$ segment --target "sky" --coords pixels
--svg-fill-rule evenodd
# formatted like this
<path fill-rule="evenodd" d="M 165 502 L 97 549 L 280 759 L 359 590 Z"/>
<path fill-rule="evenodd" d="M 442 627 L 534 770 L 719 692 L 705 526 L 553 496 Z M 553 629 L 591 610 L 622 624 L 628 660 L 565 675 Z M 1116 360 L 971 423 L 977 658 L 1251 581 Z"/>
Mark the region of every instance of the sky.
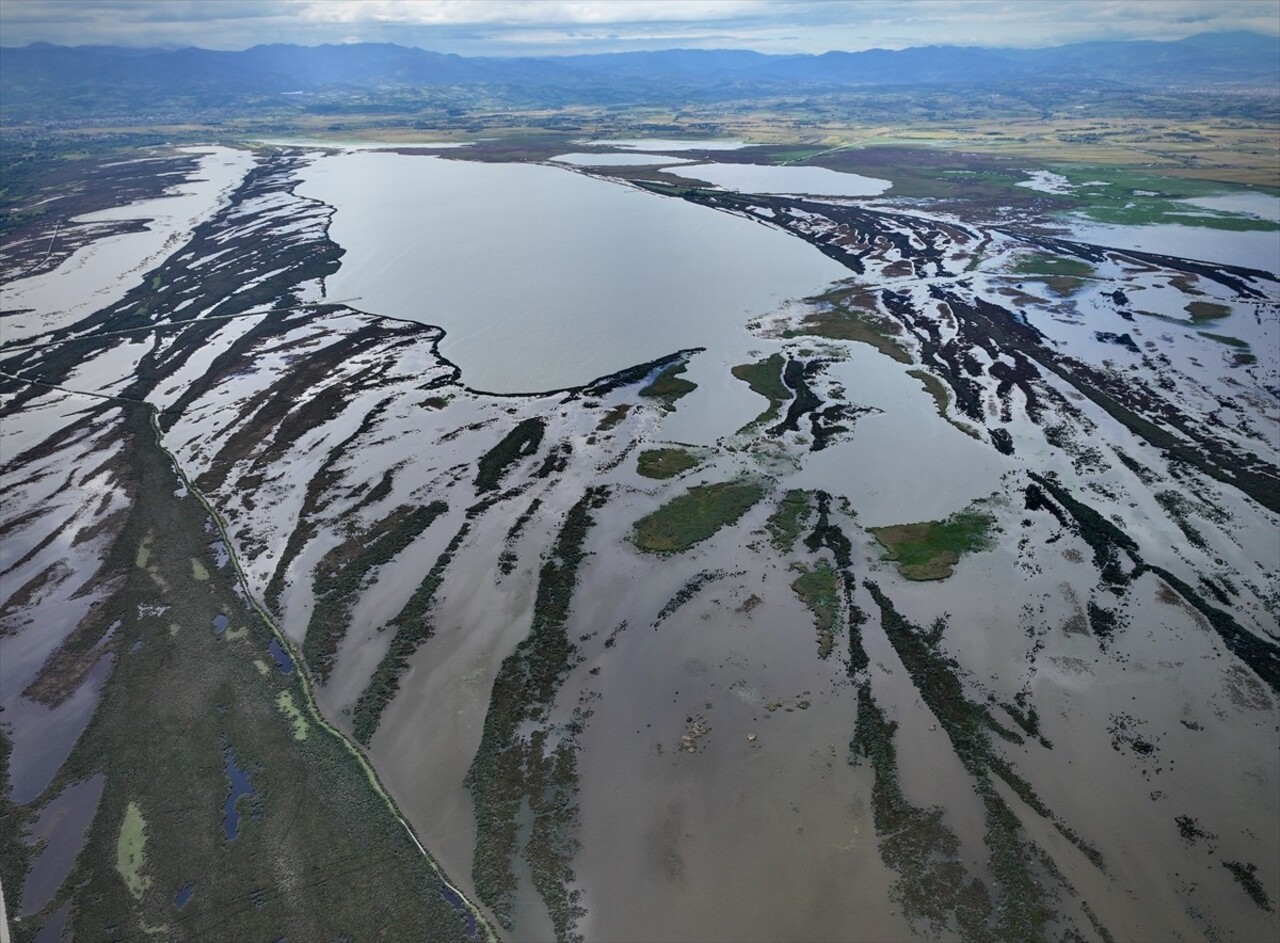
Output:
<path fill-rule="evenodd" d="M 1034 47 L 1103 39 L 1174 40 L 1201 32 L 1243 30 L 1280 35 L 1280 0 L 0 0 L 0 42 L 9 47 L 39 41 L 71 45 L 102 44 L 240 49 L 261 43 L 389 42 L 466 55 L 549 55 L 677 48 L 742 48 L 771 53 L 813 53 L 940 44 Z"/>

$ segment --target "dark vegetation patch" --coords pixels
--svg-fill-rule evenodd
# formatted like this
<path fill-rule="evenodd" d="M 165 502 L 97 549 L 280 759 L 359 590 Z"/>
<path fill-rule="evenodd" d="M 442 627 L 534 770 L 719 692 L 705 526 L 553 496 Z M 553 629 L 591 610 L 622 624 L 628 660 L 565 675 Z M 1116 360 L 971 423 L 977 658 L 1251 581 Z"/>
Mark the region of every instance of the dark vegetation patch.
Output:
<path fill-rule="evenodd" d="M 536 416 L 521 421 L 496 445 L 480 459 L 475 489 L 479 492 L 496 490 L 512 465 L 535 453 L 541 444 L 545 429 L 545 421 Z"/>
<path fill-rule="evenodd" d="M 749 481 L 730 481 L 709 485 L 695 486 L 634 524 L 632 542 L 640 551 L 652 553 L 679 553 L 708 538 L 723 526 L 734 523 L 764 496 L 764 489 L 760 484 Z"/>
<path fill-rule="evenodd" d="M 602 416 L 597 425 L 597 431 L 601 432 L 610 430 L 616 427 L 628 415 L 633 405 L 629 403 L 624 403 L 614 407 Z"/>
<path fill-rule="evenodd" d="M 812 450 L 819 450 L 825 443 L 825 437 L 821 435 L 817 417 L 812 415 L 822 404 L 821 399 L 814 393 L 809 385 L 808 380 L 819 373 L 825 364 L 822 360 L 803 361 L 795 359 L 788 359 L 783 369 L 783 382 L 792 392 L 786 416 L 781 422 L 769 430 L 771 435 L 778 435 L 786 431 L 799 432 L 799 421 L 805 414 L 811 414 L 813 429 L 815 436 Z"/>
<path fill-rule="evenodd" d="M 694 354 L 702 352 L 706 348 L 689 348 L 646 363 L 630 367 L 594 381 L 579 391 L 570 393 L 566 401 L 577 398 L 580 394 L 590 396 L 602 396 L 621 388 L 639 383 L 647 378 L 656 371 L 665 372 L 674 367 L 683 364 Z"/>
<path fill-rule="evenodd" d="M 1215 341 L 1223 345 L 1243 350 L 1247 350 L 1249 346 L 1248 342 L 1232 336 L 1204 331 L 1198 331 L 1200 335 Z"/>
<path fill-rule="evenodd" d="M 1014 454 L 1014 445 L 1011 433 L 1006 429 L 1002 427 L 988 429 L 988 434 L 992 444 L 997 450 L 1003 454 L 1008 455 Z"/>
<path fill-rule="evenodd" d="M 1115 611 L 1098 605 L 1090 599 L 1087 606 L 1087 612 L 1090 629 L 1094 635 L 1104 642 L 1110 641 L 1119 623 L 1118 617 Z"/>
<path fill-rule="evenodd" d="M 368 746 L 376 730 L 383 712 L 398 691 L 401 676 L 409 666 L 409 660 L 421 645 L 432 637 L 435 628 L 429 615 L 436 595 L 443 582 L 445 572 L 471 527 L 464 522 L 447 547 L 440 555 L 425 578 L 399 612 L 384 628 L 395 632 L 389 647 L 357 701 L 352 712 L 353 734 L 359 742 Z"/>
<path fill-rule="evenodd" d="M 851 757 L 869 760 L 875 775 L 872 791 L 872 814 L 882 860 L 898 874 L 891 893 L 912 925 L 925 920 L 935 935 L 957 930 L 965 940 L 988 940 L 992 938 L 988 922 L 993 909 L 988 890 L 981 878 L 970 878 L 959 857 L 960 843 L 955 834 L 943 823 L 944 811 L 940 805 L 922 809 L 906 800 L 900 784 L 894 742 L 897 724 L 888 720 L 872 696 L 868 681 L 858 686 L 857 718 L 854 736 L 850 744 Z"/>
<path fill-rule="evenodd" d="M 541 506 L 542 502 L 540 498 L 534 498 L 526 509 L 512 524 L 504 538 L 503 549 L 499 556 L 499 572 L 503 577 L 513 572 L 518 562 L 518 558 L 514 550 L 514 544 L 529 522 Z"/>
<path fill-rule="evenodd" d="M 337 463 L 359 437 L 372 428 L 385 408 L 382 403 L 367 413 L 355 431 L 327 453 L 318 470 L 308 481 L 297 523 L 289 534 L 289 539 L 264 593 L 264 600 L 273 613 L 280 615 L 280 597 L 283 591 L 285 575 L 294 559 L 317 533 L 316 515 L 326 504 L 330 494 L 340 479 L 340 474 L 334 469 Z"/>
<path fill-rule="evenodd" d="M 1194 509 L 1192 502 L 1181 492 L 1166 490 L 1154 492 L 1153 496 L 1162 509 L 1168 514 L 1191 545 L 1207 553 L 1210 548 L 1203 535 L 1197 527 L 1191 523 L 1190 516 Z"/>
<path fill-rule="evenodd" d="M 1257 876 L 1257 868 L 1255 864 L 1236 861 L 1222 861 L 1223 865 L 1232 875 L 1244 890 L 1249 897 L 1258 907 L 1267 912 L 1272 912 L 1273 907 L 1268 894 Z"/>
<path fill-rule="evenodd" d="M 1180 815 L 1175 818 L 1179 833 L 1183 840 L 1193 845 L 1202 839 L 1214 840 L 1217 836 L 1200 828 L 1197 819 L 1188 815 Z"/>
<path fill-rule="evenodd" d="M 677 592 L 662 608 L 653 623 L 654 628 L 672 615 L 693 598 L 711 583 L 724 578 L 727 574 L 722 569 L 712 571 L 701 571 L 685 583 Z"/>
<path fill-rule="evenodd" d="M 793 489 L 785 492 L 774 511 L 766 522 L 766 527 L 769 532 L 772 546 L 781 554 L 789 554 L 792 549 L 812 511 L 809 492 L 798 489 Z"/>
<path fill-rule="evenodd" d="M 519 850 L 531 866 L 534 886 L 546 905 L 559 940 L 579 940 L 574 926 L 583 913 L 570 862 L 577 849 L 576 741 L 586 717 L 578 716 L 564 728 L 549 724 L 549 711 L 578 651 L 566 632 L 572 596 L 585 554 L 583 547 L 597 511 L 608 501 L 608 488 L 590 488 L 571 509 L 541 570 L 530 633 L 503 662 L 495 679 L 481 742 L 465 781 L 474 801 L 477 833 L 472 876 L 478 893 L 504 927 L 511 928 L 517 884 L 511 861 Z M 526 801 L 534 819 L 528 842 L 518 850 L 518 817 Z"/>
<path fill-rule="evenodd" d="M 1202 301 L 1191 301 L 1184 308 L 1189 314 L 1192 323 L 1197 326 L 1227 317 L 1231 314 L 1231 307 L 1219 303 Z"/>
<path fill-rule="evenodd" d="M 1100 573 L 1103 582 L 1118 587 L 1125 586 L 1132 577 L 1125 573 L 1121 556 L 1123 552 L 1133 564 L 1138 562 L 1138 545 L 1113 523 L 1092 508 L 1076 500 L 1062 485 L 1051 479 L 1029 471 L 1029 477 L 1052 496 L 1057 503 L 1073 519 L 1077 531 L 1093 551 L 1093 561 Z"/>
<path fill-rule="evenodd" d="M 1142 353 L 1129 333 L 1117 334 L 1113 332 L 1094 331 L 1094 337 L 1096 341 L 1121 347 L 1135 354 Z"/>
<path fill-rule="evenodd" d="M 349 627 L 350 612 L 374 571 L 394 558 L 418 537 L 434 520 L 449 509 L 443 501 L 437 501 L 425 506 L 402 505 L 375 523 L 369 530 L 347 540 L 327 553 L 317 565 L 314 578 L 315 604 L 306 630 L 303 652 L 308 668 L 321 682 L 327 677 L 335 661 L 338 647 Z"/>
<path fill-rule="evenodd" d="M 813 530 L 804 538 L 807 549 L 815 553 L 824 548 L 831 551 L 838 566 L 842 571 L 848 571 L 852 566 L 852 543 L 841 529 L 830 520 L 831 495 L 821 490 L 814 493 L 817 507 L 817 518 Z"/>
<path fill-rule="evenodd" d="M 1055 828 L 1101 869 L 1103 863 L 1099 853 L 1053 815 L 1031 788 L 998 753 L 990 738 L 991 733 L 1017 745 L 1025 742 L 1021 736 L 998 723 L 986 708 L 967 699 L 958 676 L 959 665 L 936 647 L 945 625 L 936 625 L 927 633 L 903 618 L 874 582 L 863 581 L 880 610 L 881 625 L 925 703 L 943 727 L 961 763 L 974 778 L 987 813 L 986 842 L 992 858 L 991 867 L 1006 896 L 996 939 L 1025 940 L 1043 938 L 1045 925 L 1051 916 L 1043 887 L 1033 877 L 1028 867 L 1029 858 L 1017 818 L 995 791 L 989 776 L 998 776 L 1031 809 L 1054 824 Z"/>
<path fill-rule="evenodd" d="M 678 448 L 646 449 L 639 454 L 637 462 L 637 471 L 641 476 L 659 480 L 674 477 L 698 465 L 698 460 L 686 450 Z"/>
<path fill-rule="evenodd" d="M 948 578 L 962 555 L 989 548 L 991 544 L 989 534 L 995 523 L 993 515 L 979 512 L 960 512 L 945 520 L 872 528 L 868 530 L 886 549 L 885 559 L 898 563 L 899 572 L 909 580 L 933 580 Z"/>
<path fill-rule="evenodd" d="M 752 424 L 762 424 L 770 422 L 777 418 L 781 405 L 793 397 L 793 392 L 782 382 L 782 373 L 785 358 L 780 353 L 775 353 L 765 360 L 753 363 L 734 366 L 730 371 L 734 377 L 747 383 L 752 390 L 768 400 L 769 407 L 754 420 Z"/>
<path fill-rule="evenodd" d="M 1102 582 L 1117 594 L 1146 572 L 1154 573 L 1204 617 L 1229 650 L 1275 691 L 1280 692 L 1280 644 L 1255 634 L 1239 624 L 1229 612 L 1211 605 L 1191 586 L 1162 567 L 1147 563 L 1140 556 L 1136 542 L 1095 510 L 1072 497 L 1062 485 L 1050 478 L 1029 471 L 1029 476 L 1052 496 L 1072 518 L 1080 535 L 1093 548 L 1094 564 L 1100 571 Z M 1121 552 L 1128 556 L 1134 569 L 1126 574 L 1121 564 Z"/>

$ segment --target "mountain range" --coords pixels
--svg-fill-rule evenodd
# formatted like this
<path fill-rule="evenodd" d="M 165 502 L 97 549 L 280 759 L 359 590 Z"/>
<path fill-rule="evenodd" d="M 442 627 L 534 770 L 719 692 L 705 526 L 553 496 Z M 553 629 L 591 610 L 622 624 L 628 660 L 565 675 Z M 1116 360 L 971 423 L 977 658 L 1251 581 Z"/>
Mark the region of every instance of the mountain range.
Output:
<path fill-rule="evenodd" d="M 344 95 L 384 96 L 430 89 L 438 100 L 472 101 L 478 91 L 497 101 L 528 105 L 671 103 L 675 101 L 729 101 L 766 95 L 917 86 L 974 85 L 1013 87 L 1057 83 L 1115 88 L 1280 88 L 1280 37 L 1235 32 L 1203 34 L 1172 42 L 1134 41 L 1094 42 L 1033 49 L 938 46 L 800 55 L 769 55 L 751 51 L 686 49 L 537 58 L 466 57 L 385 43 L 309 46 L 272 44 L 236 51 L 142 49 L 107 46 L 67 47 L 41 43 L 20 47 L 0 47 L 0 113 L 7 122 L 87 115 L 135 114 L 175 108 L 221 109 Z"/>

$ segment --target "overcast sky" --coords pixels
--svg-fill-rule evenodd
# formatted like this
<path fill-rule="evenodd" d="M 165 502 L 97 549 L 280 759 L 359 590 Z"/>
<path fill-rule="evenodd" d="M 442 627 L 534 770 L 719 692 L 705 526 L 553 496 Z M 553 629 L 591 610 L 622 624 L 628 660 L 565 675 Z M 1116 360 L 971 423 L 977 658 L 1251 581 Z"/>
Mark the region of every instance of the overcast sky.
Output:
<path fill-rule="evenodd" d="M 1280 33 L 1279 0 L 0 0 L 0 42 L 7 46 L 43 41 L 72 45 L 97 44 L 235 49 L 271 42 L 310 44 L 379 41 L 470 55 L 540 55 L 670 48 L 745 48 L 768 52 L 815 52 L 937 44 L 1039 46 L 1098 39 L 1175 39 L 1201 32 L 1244 29 L 1271 34 Z"/>

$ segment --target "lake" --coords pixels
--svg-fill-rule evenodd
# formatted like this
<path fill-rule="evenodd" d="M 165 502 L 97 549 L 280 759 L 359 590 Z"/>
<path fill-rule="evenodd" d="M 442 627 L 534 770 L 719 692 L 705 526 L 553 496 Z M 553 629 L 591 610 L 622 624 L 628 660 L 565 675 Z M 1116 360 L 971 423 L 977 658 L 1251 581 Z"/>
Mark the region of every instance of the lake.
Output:
<path fill-rule="evenodd" d="M 361 299 L 353 305 L 368 312 L 442 326 L 447 331 L 440 352 L 462 368 L 464 382 L 475 389 L 505 393 L 541 391 L 577 385 L 683 348 L 712 345 L 722 335 L 787 300 L 816 293 L 849 272 L 802 241 L 754 221 L 550 166 L 475 163 L 432 157 L 363 152 L 320 157 L 305 171 L 299 192 L 336 207 L 330 236 L 346 250 L 339 271 L 327 280 L 328 297 Z"/>

